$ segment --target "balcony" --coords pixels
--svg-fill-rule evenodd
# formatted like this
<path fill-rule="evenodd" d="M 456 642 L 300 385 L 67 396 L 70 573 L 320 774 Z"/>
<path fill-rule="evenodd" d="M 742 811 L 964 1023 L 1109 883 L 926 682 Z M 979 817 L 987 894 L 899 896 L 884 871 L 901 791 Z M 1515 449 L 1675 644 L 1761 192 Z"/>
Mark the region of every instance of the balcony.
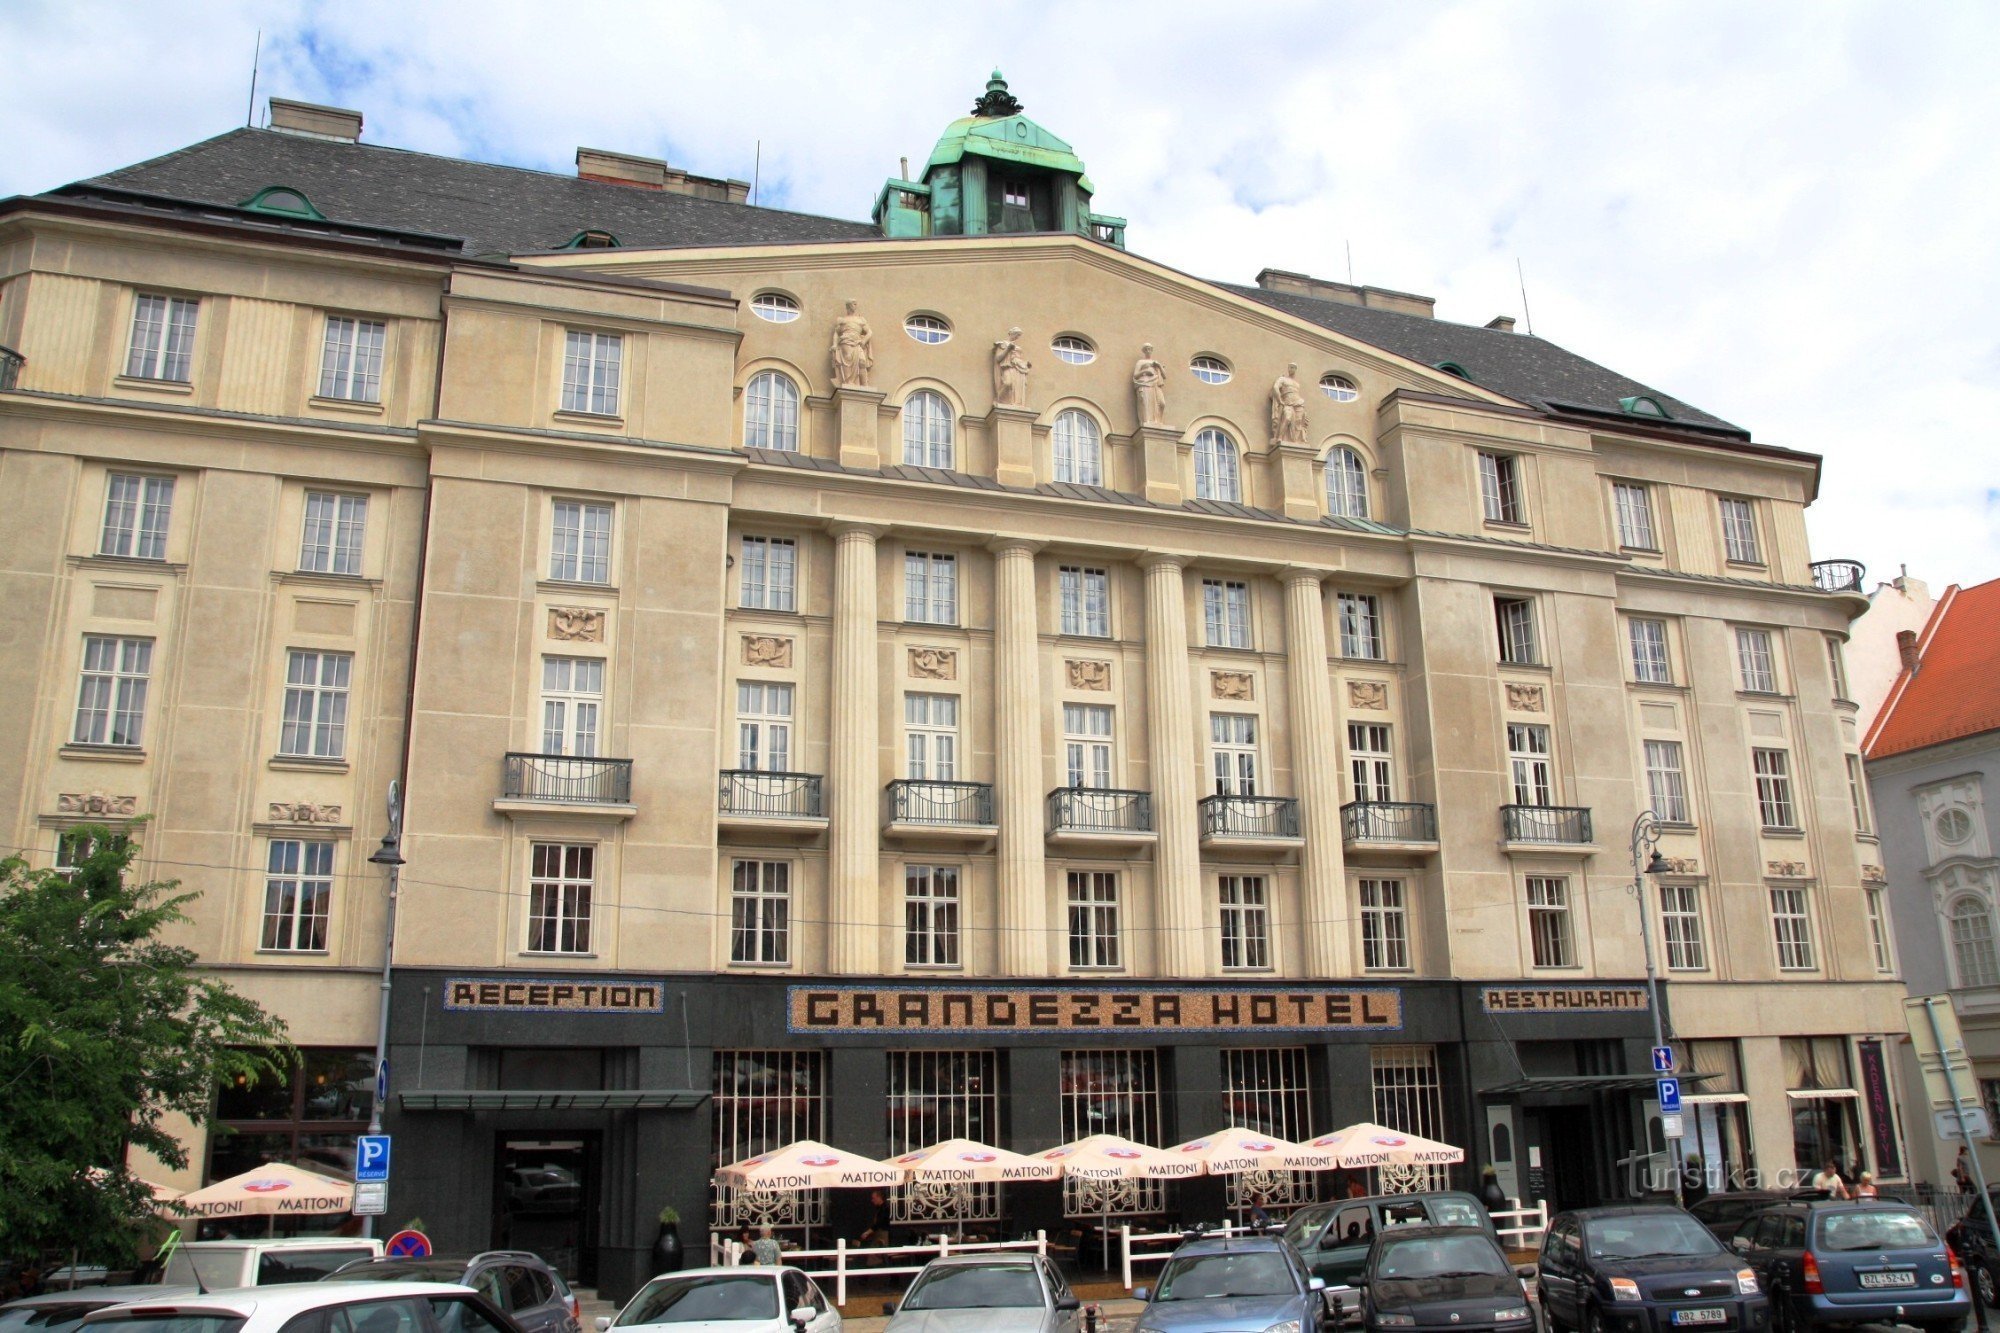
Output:
<path fill-rule="evenodd" d="M 1155 842 L 1151 792 L 1108 788 L 1066 787 L 1049 792 L 1047 799 L 1047 839 L 1052 844 L 1084 848 L 1134 846 Z"/>
<path fill-rule="evenodd" d="M 1810 568 L 1813 584 L 1818 590 L 1829 593 L 1862 592 L 1865 575 L 1865 566 L 1860 562 L 1848 560 L 1825 560 L 1811 563 Z"/>
<path fill-rule="evenodd" d="M 19 374 L 25 363 L 25 357 L 13 349 L 0 344 L 0 391 L 14 390 L 17 386 Z"/>
<path fill-rule="evenodd" d="M 1591 810 L 1587 808 L 1532 805 L 1502 805 L 1503 842 L 1510 848 L 1555 846 L 1586 847 L 1594 845 Z"/>
<path fill-rule="evenodd" d="M 504 757 L 502 794 L 494 803 L 495 811 L 511 815 L 558 813 L 595 818 L 630 819 L 637 811 L 631 800 L 631 760 L 623 759 L 509 752 Z"/>
<path fill-rule="evenodd" d="M 891 836 L 926 840 L 986 843 L 997 836 L 992 784 L 969 782 L 907 779 L 891 781 L 885 790 L 884 832 Z"/>
<path fill-rule="evenodd" d="M 1435 806 L 1429 803 L 1358 801 L 1342 806 L 1341 811 L 1343 845 L 1349 853 L 1377 852 L 1386 853 L 1434 852 L 1439 848 Z"/>
<path fill-rule="evenodd" d="M 718 787 L 718 826 L 724 830 L 739 830 L 796 837 L 815 837 L 827 828 L 821 775 L 795 772 L 738 769 L 720 771 Z"/>
<path fill-rule="evenodd" d="M 1243 853 L 1281 854 L 1303 847 L 1297 801 L 1291 798 L 1227 795 L 1213 795 L 1198 801 L 1200 845 L 1204 848 Z"/>

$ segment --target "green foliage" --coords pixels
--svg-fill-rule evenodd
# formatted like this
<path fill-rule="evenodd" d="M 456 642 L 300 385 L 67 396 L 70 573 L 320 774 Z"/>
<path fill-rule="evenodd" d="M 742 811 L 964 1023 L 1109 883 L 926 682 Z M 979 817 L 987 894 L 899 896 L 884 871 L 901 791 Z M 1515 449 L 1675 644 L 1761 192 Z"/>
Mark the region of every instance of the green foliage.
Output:
<path fill-rule="evenodd" d="M 670 1226 L 677 1226 L 680 1221 L 680 1215 L 670 1204 L 661 1208 L 658 1218 L 660 1224 Z"/>
<path fill-rule="evenodd" d="M 31 869 L 17 857 L 0 863 L 0 1109 L 0 1257 L 27 1256 L 44 1249 L 119 1266 L 128 1263 L 156 1213 L 150 1190 L 126 1168 L 127 1149 L 142 1148 L 177 1170 L 187 1164 L 186 1151 L 163 1124 L 170 1113 L 205 1121 L 219 1080 L 278 1074 L 294 1058 L 281 1022 L 213 977 L 197 973 L 195 952 L 157 939 L 163 928 L 188 920 L 181 908 L 198 895 L 178 892 L 176 882 L 127 885 L 124 875 L 137 847 L 106 829 L 79 829 L 95 849 L 71 874 Z"/>

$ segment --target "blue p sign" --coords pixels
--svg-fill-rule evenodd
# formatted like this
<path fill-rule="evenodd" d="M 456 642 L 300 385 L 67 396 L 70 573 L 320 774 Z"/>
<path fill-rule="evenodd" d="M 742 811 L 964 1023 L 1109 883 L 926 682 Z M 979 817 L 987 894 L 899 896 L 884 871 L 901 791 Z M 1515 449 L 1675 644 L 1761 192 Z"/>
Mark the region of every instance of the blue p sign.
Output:
<path fill-rule="evenodd" d="M 1660 1109 L 1663 1114 L 1674 1114 L 1682 1111 L 1680 1079 L 1670 1077 L 1657 1079 L 1657 1090 Z"/>
<path fill-rule="evenodd" d="M 355 1168 L 355 1181 L 360 1182 L 385 1182 L 389 1179 L 391 1160 L 391 1137 L 387 1135 L 363 1135 L 358 1137 Z"/>

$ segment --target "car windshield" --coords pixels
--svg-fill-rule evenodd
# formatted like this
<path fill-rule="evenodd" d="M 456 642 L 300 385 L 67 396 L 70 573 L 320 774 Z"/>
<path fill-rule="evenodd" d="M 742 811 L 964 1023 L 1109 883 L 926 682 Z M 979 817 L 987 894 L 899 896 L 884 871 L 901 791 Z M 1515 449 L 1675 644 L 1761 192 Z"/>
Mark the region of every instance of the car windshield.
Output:
<path fill-rule="evenodd" d="M 107 1308 L 104 1302 L 66 1302 L 42 1303 L 0 1308 L 0 1333 L 66 1333 L 77 1326 L 87 1314 L 96 1309 Z"/>
<path fill-rule="evenodd" d="M 142 1310 L 132 1314 L 119 1313 L 94 1322 L 88 1327 L 121 1333 L 236 1333 L 246 1322 L 245 1316 L 229 1313 L 206 1311 L 179 1311 L 167 1309 Z"/>
<path fill-rule="evenodd" d="M 1279 1254 L 1267 1251 L 1194 1255 L 1170 1260 L 1154 1297 L 1155 1301 L 1175 1301 L 1233 1297 L 1290 1295 L 1300 1289 L 1291 1268 Z"/>
<path fill-rule="evenodd" d="M 1507 1278 L 1512 1271 L 1494 1245 L 1484 1237 L 1466 1236 L 1433 1236 L 1383 1241 L 1374 1270 L 1377 1277 L 1387 1279 L 1410 1279 L 1427 1277 L 1488 1275 Z"/>
<path fill-rule="evenodd" d="M 460 1284 L 465 1281 L 467 1264 L 462 1261 L 428 1262 L 371 1262 L 350 1264 L 321 1279 L 336 1281 L 418 1281 Z"/>
<path fill-rule="evenodd" d="M 1907 1249 L 1936 1247 L 1939 1243 L 1930 1227 L 1915 1213 L 1885 1210 L 1833 1213 L 1821 1217 L 1819 1229 L 1819 1245 L 1827 1250 L 1844 1251 L 1871 1249 Z"/>
<path fill-rule="evenodd" d="M 1482 1209 L 1468 1200 L 1453 1198 L 1432 1199 L 1430 1206 L 1433 1220 L 1440 1225 L 1453 1226 L 1480 1227 L 1486 1224 L 1487 1216 Z"/>
<path fill-rule="evenodd" d="M 779 1318 L 778 1284 L 772 1272 L 757 1275 L 696 1277 L 658 1280 L 646 1287 L 621 1311 L 613 1325 L 618 1327 L 705 1321 L 766 1320 Z"/>
<path fill-rule="evenodd" d="M 1331 1210 L 1323 1211 L 1303 1211 L 1293 1214 L 1282 1231 L 1282 1238 L 1296 1249 L 1304 1249 L 1314 1244 L 1332 1216 Z"/>
<path fill-rule="evenodd" d="M 998 1308 L 1039 1308 L 1044 1304 L 1040 1282 L 1030 1264 L 937 1267 L 921 1276 L 900 1307 L 905 1310 L 932 1310 Z"/>
<path fill-rule="evenodd" d="M 1636 1258 L 1711 1255 L 1721 1248 L 1711 1233 L 1692 1218 L 1677 1212 L 1661 1212 L 1592 1219 L 1584 1227 L 1588 1254 L 1594 1258 Z"/>

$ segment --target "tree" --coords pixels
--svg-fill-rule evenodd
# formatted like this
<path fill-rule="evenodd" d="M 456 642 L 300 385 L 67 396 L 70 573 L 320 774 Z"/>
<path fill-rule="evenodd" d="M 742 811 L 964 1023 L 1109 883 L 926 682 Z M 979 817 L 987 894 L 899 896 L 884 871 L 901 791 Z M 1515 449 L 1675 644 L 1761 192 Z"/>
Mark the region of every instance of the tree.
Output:
<path fill-rule="evenodd" d="M 72 871 L 32 870 L 19 857 L 0 861 L 0 1256 L 29 1256 L 45 1249 L 119 1266 L 129 1263 L 156 1209 L 149 1188 L 126 1167 L 129 1148 L 144 1149 L 175 1169 L 186 1166 L 187 1152 L 162 1123 L 170 1112 L 206 1120 L 219 1080 L 276 1073 L 293 1058 L 282 1023 L 220 981 L 197 972 L 195 951 L 158 939 L 163 928 L 188 920 L 182 908 L 199 895 L 179 892 L 175 881 L 129 885 L 125 875 L 137 849 L 128 837 L 102 828 L 80 828 L 68 834 L 74 847 L 91 849 Z"/>

